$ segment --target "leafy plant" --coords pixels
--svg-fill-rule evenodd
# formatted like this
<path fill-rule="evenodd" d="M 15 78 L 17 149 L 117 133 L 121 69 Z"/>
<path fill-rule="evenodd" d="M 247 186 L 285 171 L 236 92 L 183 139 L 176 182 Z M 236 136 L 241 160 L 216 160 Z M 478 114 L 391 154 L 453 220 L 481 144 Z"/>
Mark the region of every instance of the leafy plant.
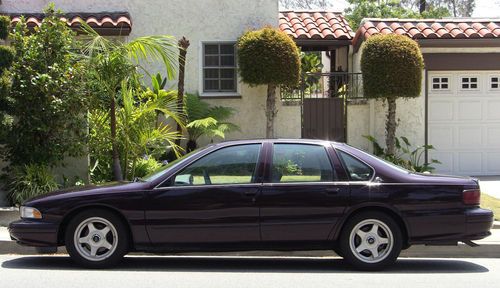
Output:
<path fill-rule="evenodd" d="M 12 167 L 12 172 L 9 181 L 9 185 L 7 186 L 8 194 L 7 196 L 11 203 L 18 206 L 30 198 L 46 194 L 59 188 L 57 182 L 47 166 L 32 164 L 28 165 Z"/>
<path fill-rule="evenodd" d="M 321 73 L 323 66 L 319 52 L 300 52 L 301 60 L 301 77 L 305 83 L 303 83 L 308 89 L 315 90 L 318 83 L 322 76 L 316 73 Z"/>
<path fill-rule="evenodd" d="M 136 38 L 129 42 L 120 42 L 108 39 L 100 35 L 84 22 L 82 22 L 82 28 L 86 35 L 86 40 L 82 54 L 86 62 L 90 77 L 91 87 L 92 94 L 98 99 L 99 108 L 108 110 L 109 118 L 110 136 L 109 140 L 111 144 L 112 174 L 114 180 L 123 180 L 122 168 L 120 161 L 120 144 L 117 138 L 117 115 L 118 97 L 127 91 L 121 91 L 123 81 L 134 83 L 136 87 L 140 86 L 138 69 L 141 69 L 147 73 L 147 70 L 139 64 L 153 60 L 163 62 L 167 75 L 167 79 L 172 79 L 175 74 L 175 68 L 173 63 L 176 63 L 177 46 L 172 36 L 164 35 L 157 35 L 140 37 Z M 160 90 L 159 88 L 163 82 L 155 78 L 157 84 L 155 89 Z"/>
<path fill-rule="evenodd" d="M 282 175 L 302 175 L 303 173 L 302 169 L 300 168 L 298 164 L 295 163 L 291 160 L 280 159 L 279 161 L 278 159 L 274 165 L 275 167 L 274 169 Z"/>
<path fill-rule="evenodd" d="M 436 164 L 441 164 L 441 162 L 435 159 L 430 159 L 430 162 L 425 162 L 425 150 L 434 150 L 433 145 L 421 145 L 413 149 L 407 137 L 403 136 L 399 138 L 396 137 L 395 146 L 395 153 L 389 154 L 385 151 L 373 136 L 367 135 L 362 136 L 372 143 L 373 147 L 373 154 L 395 164 L 414 172 L 431 172 L 436 169 L 431 165 Z"/>
<path fill-rule="evenodd" d="M 138 159 L 135 164 L 135 167 L 131 167 L 131 169 L 134 169 L 132 173 L 134 177 L 138 177 L 140 178 L 159 170 L 163 165 L 162 163 L 158 162 L 155 158 L 151 157 L 145 157 Z"/>
<path fill-rule="evenodd" d="M 219 106 L 211 106 L 206 102 L 201 100 L 199 96 L 191 94 L 187 94 L 185 98 L 185 106 L 187 121 L 186 127 L 188 134 L 188 140 L 186 150 L 188 152 L 195 150 L 198 146 L 197 141 L 201 136 L 225 138 L 225 134 L 232 131 L 239 130 L 238 126 L 227 121 L 235 112 L 234 108 Z"/>
<path fill-rule="evenodd" d="M 137 91 L 126 87 L 124 83 L 121 89 L 122 93 L 122 105 L 117 112 L 118 137 L 121 153 L 121 161 L 124 165 L 123 175 L 129 179 L 133 179 L 137 176 L 134 174 L 136 161 L 143 155 L 159 155 L 170 149 L 179 156 L 182 148 L 174 143 L 183 136 L 168 124 L 169 118 L 180 124 L 179 116 L 183 114 L 177 110 L 177 100 L 175 91 L 168 92 L 164 90 L 159 90 L 159 94 L 155 94 L 149 89 L 144 92 Z M 158 123 L 156 122 L 157 116 L 157 112 L 161 112 L 167 119 Z M 132 162 L 132 170 L 128 171 L 128 162 Z"/>
<path fill-rule="evenodd" d="M 121 171 L 125 178 L 131 180 L 139 176 L 135 174 L 137 164 L 144 156 L 151 157 L 157 157 L 169 149 L 179 156 L 181 148 L 175 144 L 176 140 L 182 137 L 174 128 L 167 124 L 169 119 L 177 122 L 180 114 L 176 109 L 176 93 L 160 90 L 156 93 L 149 89 L 145 91 L 128 87 L 123 81 L 119 100 L 121 104 L 116 111 L 117 119 L 116 127 L 119 158 L 123 171 Z M 111 180 L 112 174 L 111 158 L 109 152 L 111 144 L 109 123 L 110 119 L 109 112 L 105 110 L 96 109 L 91 112 L 89 117 L 90 135 L 91 175 L 92 181 L 103 182 Z M 157 112 L 162 113 L 166 119 L 157 122 Z"/>

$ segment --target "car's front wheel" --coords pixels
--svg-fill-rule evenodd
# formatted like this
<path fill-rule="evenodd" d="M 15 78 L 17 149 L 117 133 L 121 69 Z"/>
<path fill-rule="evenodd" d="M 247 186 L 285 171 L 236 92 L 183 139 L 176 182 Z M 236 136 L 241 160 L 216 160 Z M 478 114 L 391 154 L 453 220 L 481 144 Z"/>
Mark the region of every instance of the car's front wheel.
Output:
<path fill-rule="evenodd" d="M 400 228 L 393 218 L 386 214 L 376 211 L 371 211 L 354 215 L 345 225 L 340 238 L 340 248 L 343 258 L 357 269 L 366 270 L 380 270 L 395 262 L 401 251 L 402 247 L 402 234 Z"/>
<path fill-rule="evenodd" d="M 80 265 L 90 268 L 100 268 L 113 266 L 118 263 L 127 252 L 128 248 L 128 238 L 126 226 L 120 218 L 110 211 L 99 209 L 90 209 L 77 214 L 68 224 L 65 235 L 65 242 L 66 248 L 72 259 Z"/>

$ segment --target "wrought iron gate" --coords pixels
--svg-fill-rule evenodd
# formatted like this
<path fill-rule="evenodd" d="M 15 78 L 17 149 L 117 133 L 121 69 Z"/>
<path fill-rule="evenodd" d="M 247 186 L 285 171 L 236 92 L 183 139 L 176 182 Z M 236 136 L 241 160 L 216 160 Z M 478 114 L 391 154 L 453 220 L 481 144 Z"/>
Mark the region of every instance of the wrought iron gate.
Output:
<path fill-rule="evenodd" d="M 346 142 L 347 101 L 352 98 L 358 98 L 360 94 L 361 84 L 361 73 L 331 72 L 333 73 L 317 73 L 304 75 L 300 86 L 293 89 L 282 89 L 281 94 L 282 101 L 291 105 L 301 105 L 302 134 L 302 138 L 321 139 L 342 142 Z"/>

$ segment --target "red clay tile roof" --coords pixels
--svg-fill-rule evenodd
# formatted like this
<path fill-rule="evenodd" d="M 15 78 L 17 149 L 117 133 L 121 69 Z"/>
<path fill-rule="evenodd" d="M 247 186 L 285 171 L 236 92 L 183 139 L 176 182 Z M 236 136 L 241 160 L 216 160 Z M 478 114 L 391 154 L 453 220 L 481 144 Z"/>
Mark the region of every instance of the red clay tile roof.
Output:
<path fill-rule="evenodd" d="M 365 19 L 356 33 L 353 42 L 355 46 L 364 40 L 375 34 L 394 34 L 405 35 L 415 40 L 422 39 L 468 39 L 491 38 L 496 38 L 500 39 L 500 19 L 495 20 L 491 19 L 487 20 L 480 19 L 456 18 L 452 19 Z"/>
<path fill-rule="evenodd" d="M 354 33 L 341 13 L 335 12 L 305 12 L 283 11 L 279 13 L 279 28 L 283 31 L 297 40 L 299 39 L 332 40 L 350 40 L 354 37 Z"/>
<path fill-rule="evenodd" d="M 71 28 L 77 30 L 80 26 L 80 19 L 84 21 L 101 35 L 127 36 L 131 33 L 132 24 L 130 15 L 126 12 L 114 12 L 110 13 L 106 12 L 100 13 L 68 13 L 64 14 L 61 20 L 66 21 Z M 22 13 L 24 14 L 10 14 L 11 19 L 11 23 L 15 25 L 20 19 L 21 15 L 22 15 L 26 18 L 27 26 L 32 27 L 39 26 L 45 15 L 41 13 Z"/>

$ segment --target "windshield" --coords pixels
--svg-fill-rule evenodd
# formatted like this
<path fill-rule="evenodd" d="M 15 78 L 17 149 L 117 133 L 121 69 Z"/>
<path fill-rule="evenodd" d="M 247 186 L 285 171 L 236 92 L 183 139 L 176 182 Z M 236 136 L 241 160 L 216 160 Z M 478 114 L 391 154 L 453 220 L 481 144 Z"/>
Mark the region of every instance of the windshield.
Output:
<path fill-rule="evenodd" d="M 164 173 L 167 169 L 172 168 L 178 165 L 188 158 L 192 155 L 201 150 L 197 149 L 185 155 L 180 157 L 175 160 L 170 162 L 166 165 L 162 166 L 155 171 L 141 178 L 141 181 L 149 182 L 157 179 L 164 174 Z"/>
<path fill-rule="evenodd" d="M 407 173 L 412 173 L 412 172 L 400 166 L 381 158 L 372 154 L 366 152 L 355 147 L 349 145 L 345 145 L 369 157 L 375 161 L 382 163 L 385 165 L 391 166 L 391 167 L 400 171 L 400 172 Z"/>

